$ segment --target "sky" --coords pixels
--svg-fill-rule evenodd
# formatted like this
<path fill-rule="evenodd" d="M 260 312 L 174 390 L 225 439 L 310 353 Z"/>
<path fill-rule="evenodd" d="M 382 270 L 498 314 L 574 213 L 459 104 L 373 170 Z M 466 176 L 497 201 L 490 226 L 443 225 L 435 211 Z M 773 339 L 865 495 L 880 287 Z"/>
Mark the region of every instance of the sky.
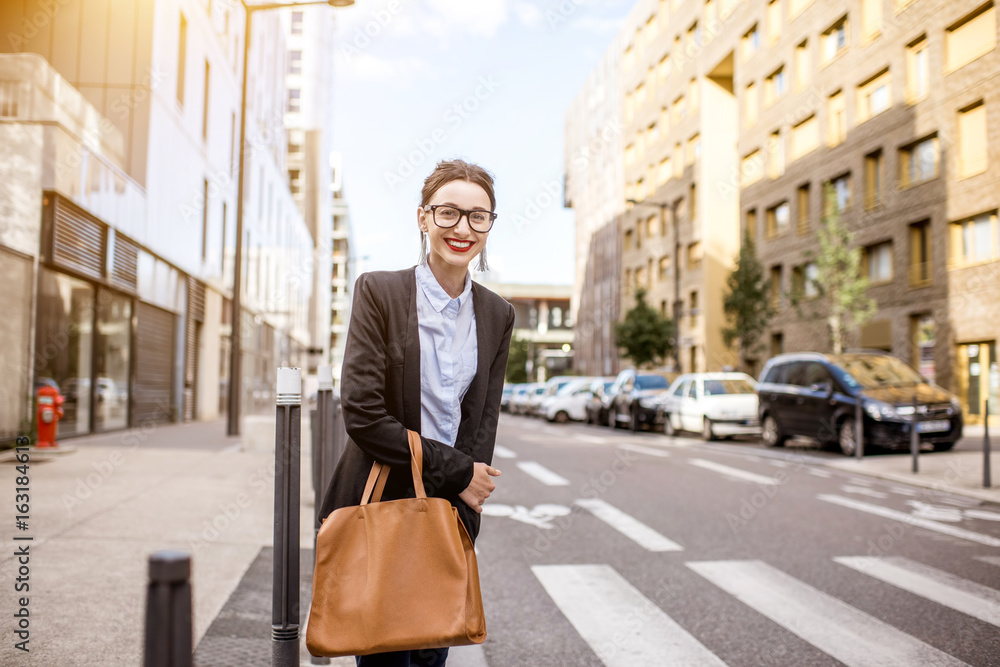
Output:
<path fill-rule="evenodd" d="M 350 208 L 358 270 L 392 270 L 415 265 L 420 251 L 416 217 L 422 182 L 440 160 L 462 158 L 481 165 L 494 175 L 498 216 L 486 245 L 492 280 L 513 283 L 573 284 L 574 258 L 573 211 L 563 208 L 564 114 L 612 40 L 634 2 L 626 0 L 359 0 L 354 6 L 337 10 L 334 98 L 334 145 L 343 155 L 344 193 Z"/>

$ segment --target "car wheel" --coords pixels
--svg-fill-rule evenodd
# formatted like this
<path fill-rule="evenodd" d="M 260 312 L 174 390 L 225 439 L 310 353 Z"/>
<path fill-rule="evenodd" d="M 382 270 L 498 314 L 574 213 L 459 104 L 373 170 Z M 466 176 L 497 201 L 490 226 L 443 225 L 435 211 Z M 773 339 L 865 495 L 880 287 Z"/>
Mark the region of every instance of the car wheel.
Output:
<path fill-rule="evenodd" d="M 705 416 L 703 426 L 703 430 L 702 434 L 705 441 L 713 441 L 717 439 L 717 438 L 714 432 L 711 420 Z"/>
<path fill-rule="evenodd" d="M 954 442 L 940 442 L 933 444 L 933 449 L 935 452 L 948 451 L 954 447 L 956 443 Z"/>
<path fill-rule="evenodd" d="M 566 423 L 569 419 L 569 414 L 565 411 L 558 411 L 555 415 L 555 422 L 562 424 Z"/>
<path fill-rule="evenodd" d="M 607 426 L 612 429 L 616 429 L 617 427 L 616 409 L 613 406 L 608 409 L 607 418 Z"/>
<path fill-rule="evenodd" d="M 639 416 L 639 409 L 636 407 L 634 405 L 630 411 L 630 430 L 633 432 L 637 432 L 641 431 L 641 424 Z"/>
<path fill-rule="evenodd" d="M 857 449 L 857 444 L 855 420 L 852 418 L 845 418 L 841 424 L 838 434 L 838 441 L 842 453 L 846 456 L 855 456 Z"/>
<path fill-rule="evenodd" d="M 770 447 L 778 447 L 784 445 L 786 438 L 782 433 L 779 425 L 777 421 L 771 414 L 765 416 L 762 426 L 762 432 L 761 437 L 765 444 Z"/>
<path fill-rule="evenodd" d="M 664 433 L 665 435 L 673 437 L 677 435 L 676 429 L 674 427 L 672 419 L 672 415 L 670 413 L 666 413 L 664 417 Z"/>

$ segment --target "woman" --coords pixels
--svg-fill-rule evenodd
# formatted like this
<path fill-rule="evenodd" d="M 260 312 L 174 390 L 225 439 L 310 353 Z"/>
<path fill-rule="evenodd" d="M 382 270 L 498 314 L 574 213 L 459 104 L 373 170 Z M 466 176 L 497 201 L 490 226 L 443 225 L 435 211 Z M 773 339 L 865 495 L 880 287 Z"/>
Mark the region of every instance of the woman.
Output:
<path fill-rule="evenodd" d="M 491 467 L 502 390 L 515 309 L 501 297 L 472 281 L 469 266 L 472 256 L 480 255 L 479 270 L 485 270 L 485 243 L 496 216 L 493 179 L 483 168 L 458 160 L 440 162 L 424 183 L 416 220 L 421 236 L 421 259 L 416 268 L 363 273 L 356 282 L 342 374 L 341 405 L 349 439 L 323 503 L 321 519 L 340 507 L 358 505 L 374 459 L 392 467 L 381 499 L 388 500 L 414 496 L 406 429 L 420 433 L 423 452 L 423 480 L 428 495 L 449 498 L 474 541 L 479 532 L 481 507 L 495 487 L 492 478 L 501 472 Z M 359 667 L 444 666 L 448 648 L 385 653 L 357 658 Z"/>

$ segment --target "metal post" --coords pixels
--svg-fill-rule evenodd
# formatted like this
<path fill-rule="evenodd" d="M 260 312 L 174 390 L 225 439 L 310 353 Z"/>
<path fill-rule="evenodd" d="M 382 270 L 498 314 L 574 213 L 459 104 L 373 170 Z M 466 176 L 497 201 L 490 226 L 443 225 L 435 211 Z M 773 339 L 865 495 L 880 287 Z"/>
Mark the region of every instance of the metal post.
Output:
<path fill-rule="evenodd" d="M 274 510 L 272 612 L 272 667 L 297 667 L 299 663 L 299 528 L 301 393 L 301 372 L 299 368 L 281 367 L 277 372 Z"/>
<path fill-rule="evenodd" d="M 989 400 L 984 400 L 984 439 L 983 443 L 984 459 L 984 488 L 991 488 L 991 465 L 990 461 L 991 447 L 989 436 Z"/>
<path fill-rule="evenodd" d="M 862 459 L 864 455 L 864 438 L 863 434 L 864 430 L 863 421 L 864 413 L 862 405 L 863 403 L 863 397 L 860 392 L 856 398 L 855 419 L 855 433 L 856 443 L 855 454 L 857 459 Z"/>
<path fill-rule="evenodd" d="M 912 473 L 919 473 L 919 437 L 917 417 L 917 398 L 915 394 L 912 403 L 913 412 L 912 412 L 910 428 L 910 446 L 912 457 Z"/>
<path fill-rule="evenodd" d="M 317 396 L 317 412 L 316 428 L 318 432 L 313 437 L 314 450 L 312 455 L 314 492 L 314 563 L 317 551 L 318 535 L 321 526 L 320 513 L 329 480 L 326 472 L 333 455 L 333 388 L 332 368 L 328 365 L 320 365 L 317 370 L 318 387 Z M 311 665 L 328 665 L 332 662 L 326 657 L 311 656 Z"/>
<path fill-rule="evenodd" d="M 190 554 L 181 551 L 166 550 L 152 553 L 149 558 L 149 580 L 147 590 L 143 667 L 189 667 L 193 666 L 192 595 L 190 583 L 191 561 Z"/>

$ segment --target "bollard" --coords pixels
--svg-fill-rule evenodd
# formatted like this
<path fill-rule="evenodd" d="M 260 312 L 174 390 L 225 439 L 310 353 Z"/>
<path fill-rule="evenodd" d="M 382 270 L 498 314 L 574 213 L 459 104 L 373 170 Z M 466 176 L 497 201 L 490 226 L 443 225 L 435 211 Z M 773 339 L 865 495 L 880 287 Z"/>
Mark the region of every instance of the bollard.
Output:
<path fill-rule="evenodd" d="M 983 444 L 984 458 L 984 488 L 991 488 L 991 473 L 990 462 L 991 446 L 989 436 L 989 400 L 984 400 L 984 440 Z"/>
<path fill-rule="evenodd" d="M 318 387 L 317 396 L 317 433 L 313 439 L 313 455 L 314 513 L 314 545 L 313 549 L 314 563 L 319 530 L 321 526 L 320 513 L 329 479 L 327 472 L 333 449 L 333 431 L 332 427 L 333 417 L 333 385 L 332 368 L 328 365 L 320 365 L 317 370 Z M 330 658 L 311 656 L 311 665 L 330 665 Z"/>
<path fill-rule="evenodd" d="M 296 667 L 299 663 L 299 530 L 301 403 L 301 372 L 299 368 L 281 367 L 277 372 L 275 462 L 272 605 L 272 667 Z"/>
<path fill-rule="evenodd" d="M 910 446 L 912 457 L 912 473 L 919 473 L 919 437 L 917 415 L 917 398 L 915 394 L 912 403 L 913 412 L 911 417 L 910 432 Z"/>
<path fill-rule="evenodd" d="M 191 667 L 193 663 L 193 649 L 192 594 L 190 582 L 191 562 L 190 554 L 181 551 L 163 550 L 149 555 L 149 580 L 147 592 L 143 667 Z"/>
<path fill-rule="evenodd" d="M 855 426 L 856 448 L 855 454 L 857 459 L 862 459 L 864 455 L 863 430 L 863 411 L 862 406 L 863 400 L 863 396 L 859 393 L 857 397 L 855 413 Z"/>

